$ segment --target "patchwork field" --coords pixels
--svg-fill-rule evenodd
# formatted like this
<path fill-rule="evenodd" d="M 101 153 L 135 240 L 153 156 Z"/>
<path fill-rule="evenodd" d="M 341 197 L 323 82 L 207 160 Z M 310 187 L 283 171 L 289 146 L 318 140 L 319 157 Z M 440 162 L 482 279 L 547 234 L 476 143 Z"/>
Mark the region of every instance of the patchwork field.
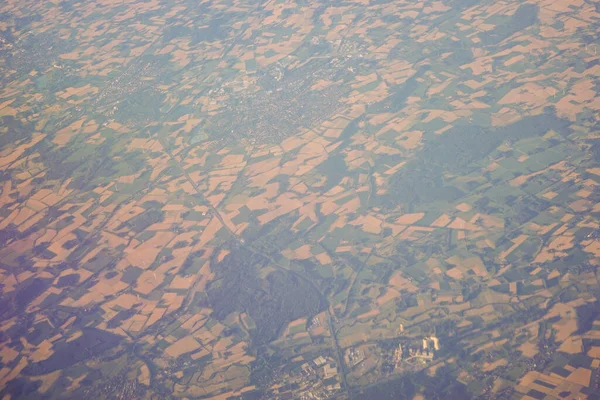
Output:
<path fill-rule="evenodd" d="M 8 0 L 0 5 L 0 397 L 5 398 L 195 398 L 218 399 L 322 398 L 344 399 L 431 398 L 527 399 L 596 398 L 600 390 L 600 262 L 599 31 L 600 5 L 592 1 L 364 1 L 350 2 L 123 0 L 41 2 Z"/>

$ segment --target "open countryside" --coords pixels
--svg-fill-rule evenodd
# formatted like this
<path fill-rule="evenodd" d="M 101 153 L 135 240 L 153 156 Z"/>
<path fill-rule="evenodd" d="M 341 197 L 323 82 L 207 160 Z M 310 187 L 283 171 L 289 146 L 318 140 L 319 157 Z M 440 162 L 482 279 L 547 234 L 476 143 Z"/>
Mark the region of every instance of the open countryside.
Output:
<path fill-rule="evenodd" d="M 481 399 L 600 399 L 600 2 L 593 0 L 359 0 L 355 1 L 221 0 L 5 0 L 0 5 L 0 399 L 32 399 Z"/>

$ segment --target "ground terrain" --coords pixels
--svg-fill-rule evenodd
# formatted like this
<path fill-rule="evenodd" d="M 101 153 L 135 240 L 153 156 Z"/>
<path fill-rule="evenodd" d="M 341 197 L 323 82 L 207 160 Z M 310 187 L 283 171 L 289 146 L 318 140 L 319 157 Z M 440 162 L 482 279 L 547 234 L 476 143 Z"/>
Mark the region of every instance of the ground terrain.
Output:
<path fill-rule="evenodd" d="M 600 392 L 600 95 L 600 2 L 591 0 L 290 1 L 93 0 L 5 0 L 0 6 L 0 391 L 2 398 L 205 398 L 209 399 L 364 398 L 597 399 Z M 431 358 L 398 359 L 398 349 L 413 349 L 434 334 L 440 345 Z"/>

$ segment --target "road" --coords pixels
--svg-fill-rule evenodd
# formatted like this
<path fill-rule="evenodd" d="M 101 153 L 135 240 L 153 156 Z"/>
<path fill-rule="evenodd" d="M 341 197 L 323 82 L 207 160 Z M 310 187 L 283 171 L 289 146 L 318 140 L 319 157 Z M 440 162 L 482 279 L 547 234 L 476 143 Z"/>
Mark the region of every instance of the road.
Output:
<path fill-rule="evenodd" d="M 329 306 L 327 309 L 327 316 L 329 328 L 332 336 L 336 354 L 336 357 L 339 369 L 339 372 L 342 378 L 342 387 L 345 391 L 348 396 L 350 387 L 347 382 L 345 367 L 343 360 L 343 353 L 337 339 L 337 333 L 335 327 L 333 323 L 330 308 Z"/>
<path fill-rule="evenodd" d="M 373 254 L 375 250 L 374 246 L 368 255 L 365 259 L 358 271 L 355 274 L 352 280 L 348 290 L 348 295 L 346 299 L 345 304 L 343 315 L 345 318 L 347 314 L 349 301 L 351 296 L 351 292 L 357 278 L 368 261 Z"/>
<path fill-rule="evenodd" d="M 314 283 L 314 282 L 302 274 L 298 272 L 282 266 L 279 264 L 269 255 L 256 250 L 251 246 L 239 240 L 237 236 L 225 222 L 221 214 L 205 197 L 178 160 L 172 155 L 162 137 L 158 136 L 158 140 L 170 159 L 174 162 L 184 175 L 189 183 L 190 183 L 201 200 L 209 209 L 211 214 L 220 221 L 223 226 L 227 229 L 231 236 L 235 238 L 242 247 L 253 253 L 268 259 L 272 263 L 269 265 L 292 274 L 310 284 L 319 294 L 326 304 L 326 310 L 329 328 L 333 339 L 338 366 L 342 379 L 342 387 L 347 394 L 349 394 L 349 386 L 347 382 L 343 358 L 342 350 L 338 342 L 335 328 L 332 319 L 330 308 L 326 297 L 322 292 Z M 193 299 L 193 295 L 198 291 L 195 288 L 201 277 L 197 276 L 184 301 L 184 305 L 189 305 L 189 302 Z M 361 271 L 374 250 L 373 248 L 361 268 Z M 360 270 L 356 274 L 360 273 Z"/>

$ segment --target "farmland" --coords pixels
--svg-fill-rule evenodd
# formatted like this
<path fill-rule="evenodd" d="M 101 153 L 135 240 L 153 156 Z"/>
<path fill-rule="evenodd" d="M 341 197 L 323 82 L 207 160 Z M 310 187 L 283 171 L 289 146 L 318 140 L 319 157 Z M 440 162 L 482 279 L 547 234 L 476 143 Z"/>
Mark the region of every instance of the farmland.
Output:
<path fill-rule="evenodd" d="M 361 398 L 594 399 L 600 391 L 600 86 L 600 5 L 591 1 L 299 1 L 73 0 L 57 1 L 9 0 L 0 4 L 0 394 L 3 399 L 38 398 L 218 399 Z"/>

